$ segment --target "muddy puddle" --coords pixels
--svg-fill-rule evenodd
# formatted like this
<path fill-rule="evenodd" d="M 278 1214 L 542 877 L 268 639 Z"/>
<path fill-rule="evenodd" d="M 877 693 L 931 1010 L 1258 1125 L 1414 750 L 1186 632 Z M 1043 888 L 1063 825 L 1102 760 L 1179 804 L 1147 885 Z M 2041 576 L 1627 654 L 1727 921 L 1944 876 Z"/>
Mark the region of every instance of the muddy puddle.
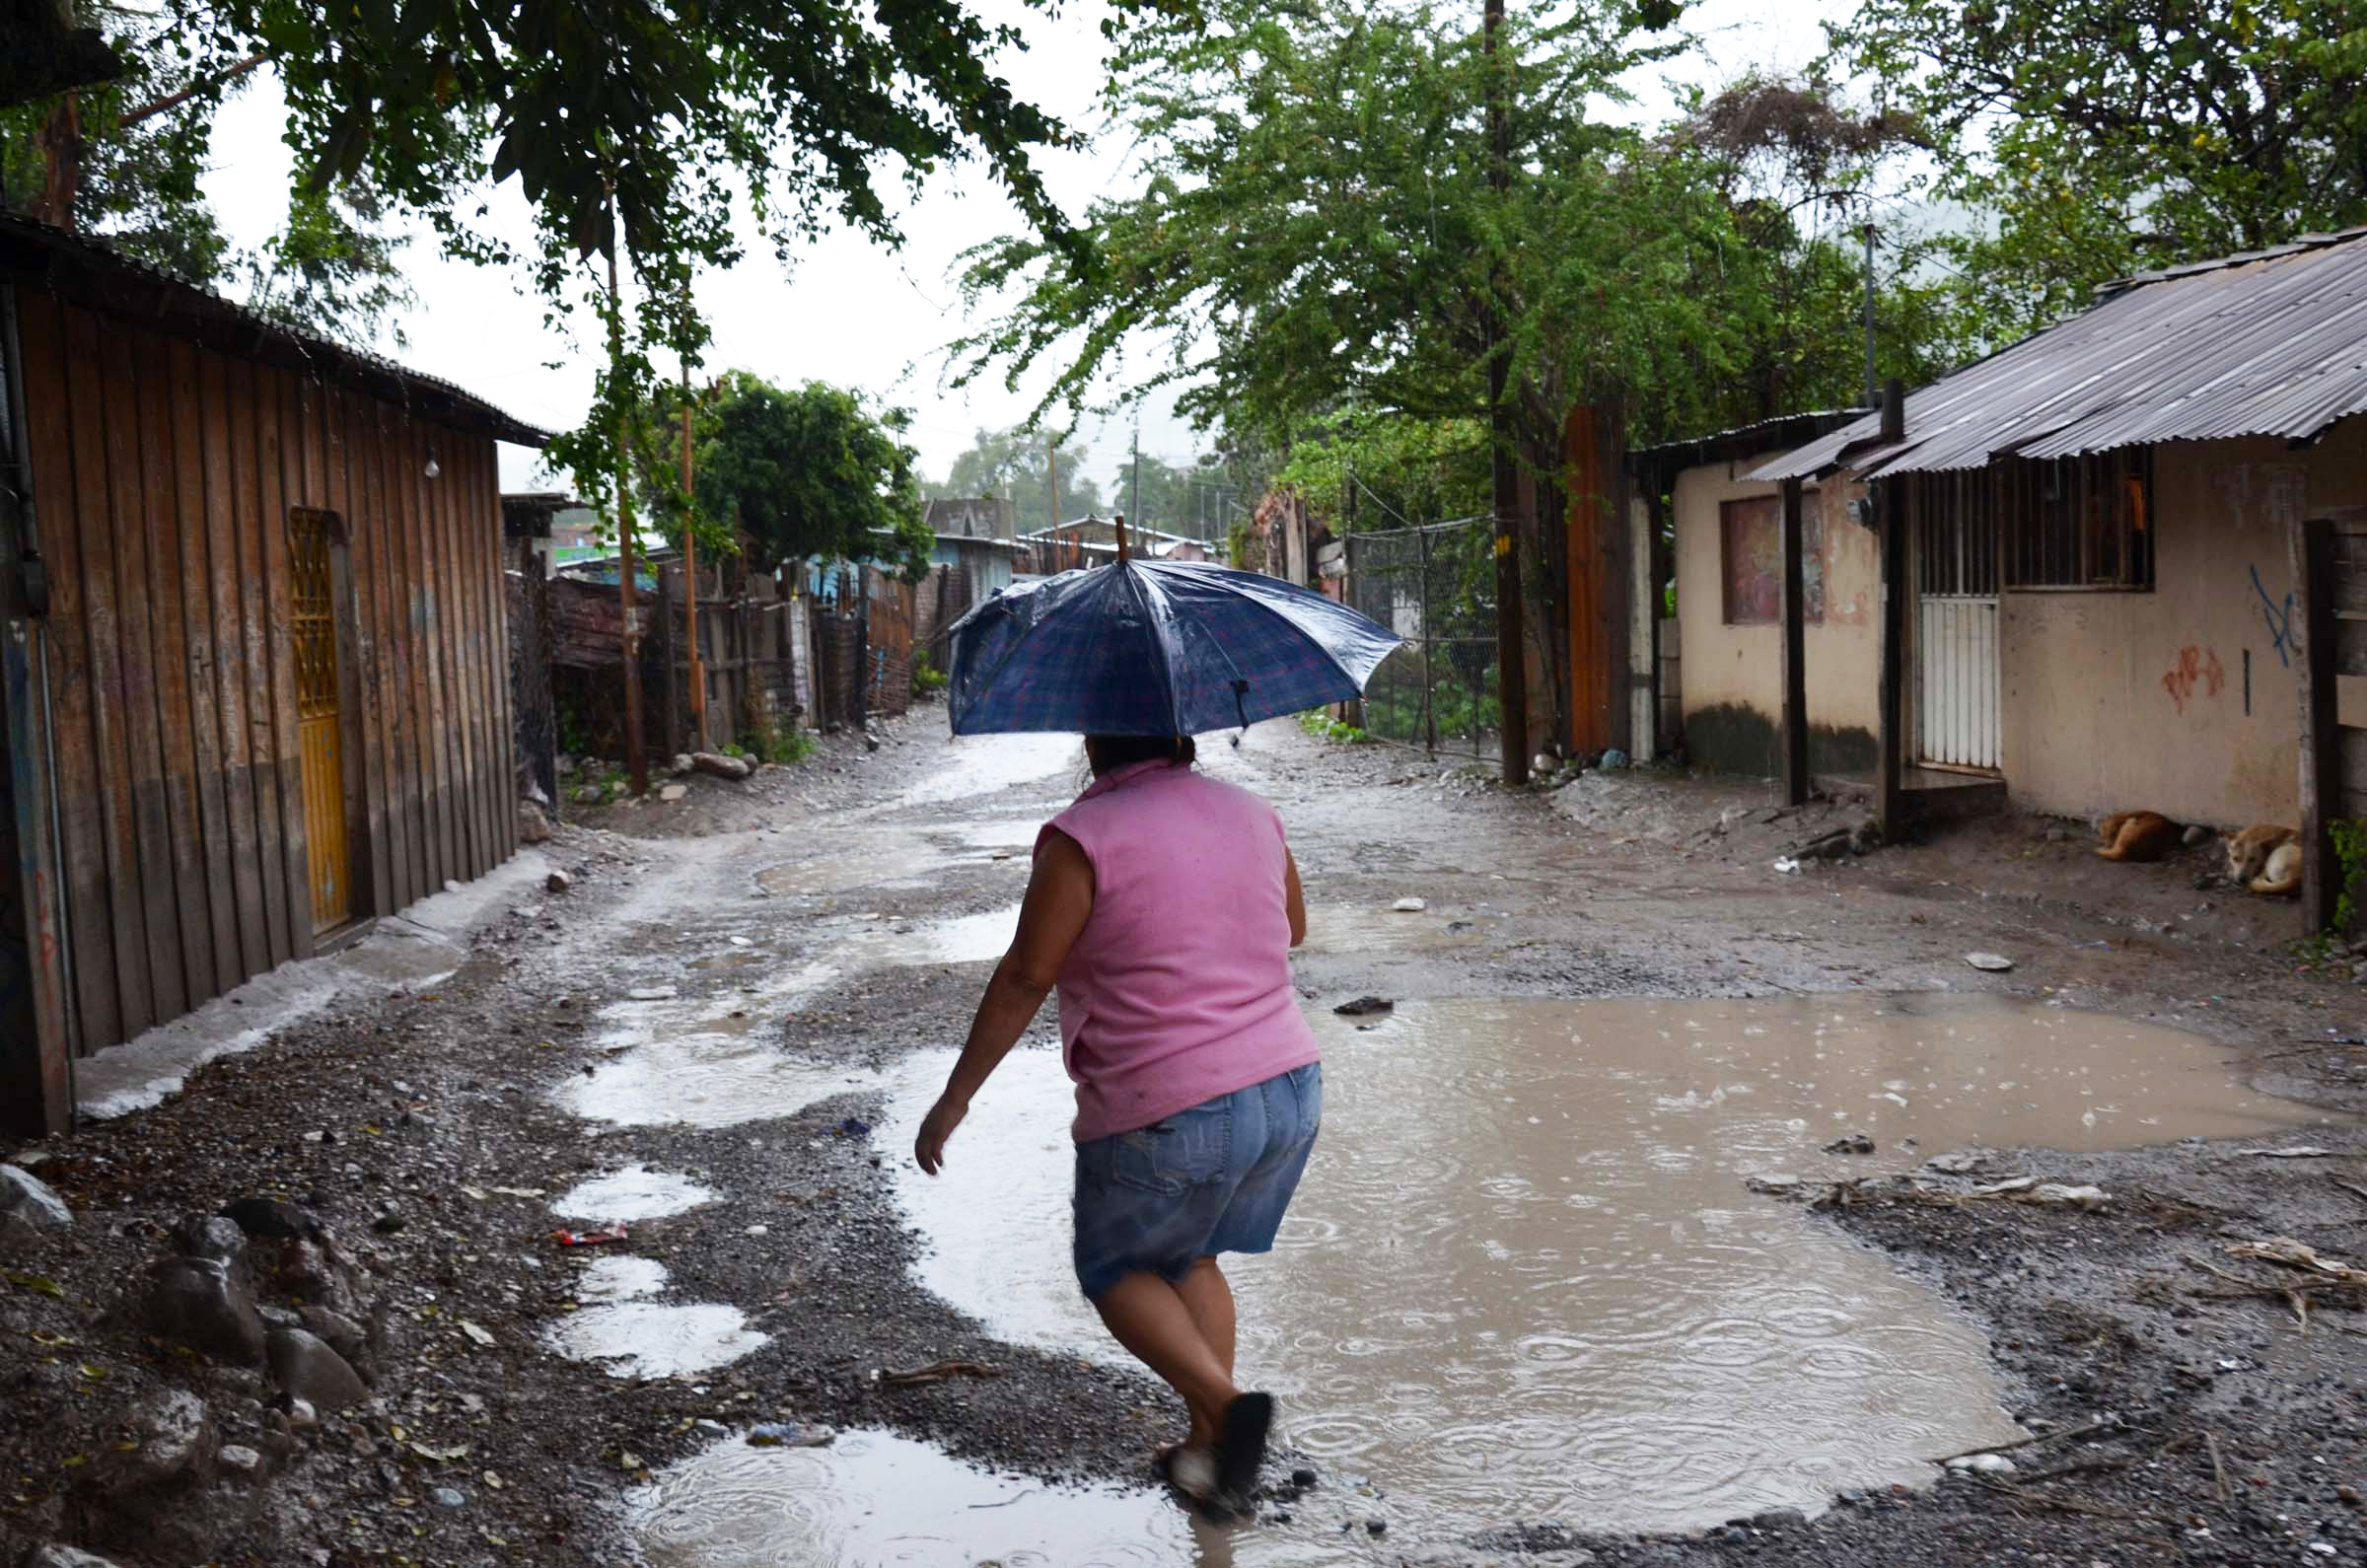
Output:
<path fill-rule="evenodd" d="M 1305 950 L 1337 955 L 1437 951 L 1479 945 L 1490 917 L 1484 911 L 1433 910 L 1410 912 L 1393 910 L 1388 903 L 1370 904 L 1317 904 L 1309 907 Z"/>
<path fill-rule="evenodd" d="M 998 959 L 1007 951 L 1017 927 L 1020 905 L 1015 902 L 974 914 L 918 921 L 885 918 L 871 913 L 821 922 L 814 930 L 815 941 L 848 971 L 857 971 L 931 963 L 948 964 Z"/>
<path fill-rule="evenodd" d="M 923 1444 L 881 1431 L 853 1431 L 819 1449 L 760 1449 L 731 1439 L 670 1469 L 626 1500 L 629 1515 L 651 1568 L 853 1568 L 857 1565 L 1000 1565 L 1004 1568 L 1143 1568 L 1182 1562 L 1229 1563 L 1220 1535 L 1194 1527 L 1165 1500 L 1137 1487 L 1064 1488 L 973 1470 Z"/>
<path fill-rule="evenodd" d="M 1780 1506 L 1819 1511 L 1835 1489 L 1929 1480 L 1927 1458 L 2017 1435 L 1998 1405 L 1981 1334 L 1943 1302 L 1784 1204 L 1747 1191 L 1744 1176 L 1778 1170 L 1812 1177 L 1899 1168 L 1966 1146 L 2121 1147 L 2197 1135 L 2263 1134 L 2316 1119 L 2303 1108 L 2253 1095 L 2230 1075 L 2220 1048 L 2173 1030 L 1988 995 L 1711 1000 L 1485 1000 L 1408 1004 L 1365 1033 L 1325 1014 L 1327 1130 L 1275 1255 L 1238 1261 L 1243 1377 L 1283 1396 L 1287 1437 L 1335 1475 L 1364 1475 L 1385 1492 L 1393 1543 L 1444 1546 L 1514 1519 L 1601 1530 L 1683 1531 Z M 1051 1051 L 1016 1054 L 972 1110 L 938 1180 L 900 1170 L 899 1194 L 930 1242 L 922 1282 L 1011 1339 L 1117 1360 L 1067 1270 L 1070 1090 Z M 1243 1562 L 1360 1561 L 1341 1536 L 1266 1528 L 1236 1542 Z M 920 1058 L 895 1104 L 885 1141 L 898 1147 L 934 1096 L 945 1062 Z M 1855 1129 L 1877 1140 L 1874 1157 L 1824 1156 L 1822 1145 Z"/>
<path fill-rule="evenodd" d="M 667 1270 L 653 1259 L 619 1256 L 594 1259 L 578 1282 L 580 1309 L 556 1320 L 544 1331 L 547 1342 L 563 1355 L 600 1364 L 613 1377 L 647 1379 L 704 1372 L 730 1363 L 764 1345 L 771 1336 L 751 1327 L 741 1310 L 724 1304 L 672 1304 L 649 1300 L 664 1291 Z"/>
<path fill-rule="evenodd" d="M 1084 763 L 1083 747 L 1076 736 L 1012 734 L 952 739 L 945 743 L 941 768 L 888 801 L 848 815 L 858 818 L 876 817 L 921 805 L 936 805 L 998 793 L 1014 786 L 1081 774 Z"/>
<path fill-rule="evenodd" d="M 591 1178 L 570 1189 L 551 1204 L 551 1211 L 560 1217 L 596 1221 L 640 1221 L 675 1216 L 716 1199 L 719 1194 L 681 1175 L 652 1170 L 635 1162 L 609 1176 Z"/>

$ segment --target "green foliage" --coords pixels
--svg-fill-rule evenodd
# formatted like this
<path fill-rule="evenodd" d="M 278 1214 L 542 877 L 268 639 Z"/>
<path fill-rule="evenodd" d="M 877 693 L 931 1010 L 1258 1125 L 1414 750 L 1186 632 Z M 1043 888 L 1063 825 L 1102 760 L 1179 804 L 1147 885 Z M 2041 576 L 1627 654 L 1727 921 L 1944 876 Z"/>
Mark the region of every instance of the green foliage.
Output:
<path fill-rule="evenodd" d="M 2342 819 L 2330 821 L 2328 829 L 2341 877 L 2332 914 L 2332 929 L 2337 934 L 2347 936 L 2355 933 L 2360 912 L 2358 897 L 2362 878 L 2367 876 L 2367 820 Z"/>
<path fill-rule="evenodd" d="M 874 560 L 894 566 L 910 582 L 925 575 L 932 541 L 914 473 L 915 451 L 901 439 L 909 416 L 899 408 L 875 416 L 858 394 L 815 381 L 787 391 L 742 371 L 726 376 L 722 392 L 696 425 L 696 500 L 748 540 L 751 554 L 760 568 L 807 558 Z"/>
<path fill-rule="evenodd" d="M 915 652 L 911 681 L 912 692 L 917 695 L 929 695 L 944 690 L 950 681 L 950 677 L 936 668 L 926 649 Z"/>
<path fill-rule="evenodd" d="M 1879 78 L 1931 131 L 1939 167 L 1931 194 L 1969 208 L 1972 223 L 1943 245 L 1976 327 L 1995 341 L 2014 338 L 2087 305 L 2096 285 L 2139 270 L 2271 245 L 2302 233 L 2367 222 L 2367 13 L 2350 0 L 2231 0 L 2222 4 L 2136 8 L 2117 0 L 1864 0 L 1853 20 L 1830 31 L 1834 61 Z"/>
<path fill-rule="evenodd" d="M 1200 537 L 1200 520 L 1221 510 L 1213 497 L 1203 497 L 1200 488 L 1223 489 L 1222 475 L 1198 463 L 1172 464 L 1152 454 L 1142 454 L 1138 463 L 1129 456 L 1118 461 L 1111 476 L 1112 509 L 1123 511 L 1130 523 Z"/>
<path fill-rule="evenodd" d="M 1100 488 L 1084 472 L 1085 453 L 1064 441 L 1056 446 L 1057 473 L 1051 471 L 1052 437 L 1024 425 L 1006 429 L 977 431 L 971 448 L 955 458 L 947 482 L 925 487 L 932 497 L 1002 497 L 1010 503 L 1016 530 L 1024 533 L 1105 510 Z M 1057 478 L 1057 520 L 1053 515 L 1053 479 Z"/>
<path fill-rule="evenodd" d="M 767 763 L 793 765 L 809 759 L 818 748 L 811 734 L 790 725 L 776 724 L 751 734 L 750 740 L 753 753 Z"/>
<path fill-rule="evenodd" d="M 147 9 L 87 2 L 74 8 L 79 24 L 100 29 L 126 69 L 115 82 L 0 110 L 0 206 L 99 237 L 114 249 L 208 290 L 239 299 L 275 321 L 366 348 L 386 330 L 402 343 L 395 316 L 414 301 L 398 263 L 400 243 L 386 237 L 380 200 L 367 181 L 354 181 L 333 194 L 294 190 L 280 231 L 253 252 L 232 245 L 200 184 L 213 158 L 212 135 L 220 108 L 251 86 L 254 61 L 233 41 L 183 34 Z"/>
<path fill-rule="evenodd" d="M 1485 514 L 1491 507 L 1491 451 L 1484 423 L 1471 416 L 1426 420 L 1366 408 L 1354 408 L 1321 419 L 1290 448 L 1272 482 L 1299 494 L 1313 511 L 1336 529 L 1382 529 Z"/>
<path fill-rule="evenodd" d="M 1302 729 L 1311 736 L 1337 744 L 1370 744 L 1375 738 L 1363 728 L 1342 723 L 1333 719 L 1324 709 L 1311 709 L 1297 716 Z"/>
<path fill-rule="evenodd" d="M 721 754 L 745 760 L 750 759 L 754 754 L 735 741 L 725 743 L 722 748 Z"/>

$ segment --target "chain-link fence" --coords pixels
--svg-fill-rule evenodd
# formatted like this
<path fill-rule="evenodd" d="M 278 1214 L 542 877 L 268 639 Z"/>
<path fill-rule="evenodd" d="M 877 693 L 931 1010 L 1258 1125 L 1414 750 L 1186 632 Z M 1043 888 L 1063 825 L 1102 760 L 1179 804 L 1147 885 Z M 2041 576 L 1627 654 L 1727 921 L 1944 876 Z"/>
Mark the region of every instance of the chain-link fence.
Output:
<path fill-rule="evenodd" d="M 1405 643 L 1383 664 L 1366 687 L 1364 728 L 1377 739 L 1470 752 L 1476 758 L 1492 752 L 1500 723 L 1492 520 L 1481 518 L 1400 529 L 1353 533 L 1346 539 L 1347 603 L 1402 637 Z"/>

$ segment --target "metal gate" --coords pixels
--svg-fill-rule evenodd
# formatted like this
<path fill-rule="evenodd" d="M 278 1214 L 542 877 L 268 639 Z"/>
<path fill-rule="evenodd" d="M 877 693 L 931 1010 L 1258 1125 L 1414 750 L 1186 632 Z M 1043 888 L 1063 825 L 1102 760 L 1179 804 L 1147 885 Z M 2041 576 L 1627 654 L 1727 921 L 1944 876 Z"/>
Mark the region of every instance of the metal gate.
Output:
<path fill-rule="evenodd" d="M 330 513 L 300 508 L 290 514 L 290 606 L 297 683 L 301 763 L 314 931 L 318 934 L 347 922 L 351 913 L 350 861 L 347 842 L 343 778 L 332 540 L 335 520 Z"/>
<path fill-rule="evenodd" d="M 1346 539 L 1346 602 L 1405 639 L 1368 681 L 1363 704 L 1365 730 L 1377 739 L 1423 746 L 1429 750 L 1469 748 L 1474 758 L 1491 755 L 1500 723 L 1495 606 L 1494 524 L 1482 518 L 1349 535 Z"/>
<path fill-rule="evenodd" d="M 1998 615 L 1999 559 L 1997 527 L 1983 473 L 1927 475 L 1914 488 L 1916 588 L 1917 737 L 1920 760 L 1927 765 L 1994 771 L 1999 762 Z"/>

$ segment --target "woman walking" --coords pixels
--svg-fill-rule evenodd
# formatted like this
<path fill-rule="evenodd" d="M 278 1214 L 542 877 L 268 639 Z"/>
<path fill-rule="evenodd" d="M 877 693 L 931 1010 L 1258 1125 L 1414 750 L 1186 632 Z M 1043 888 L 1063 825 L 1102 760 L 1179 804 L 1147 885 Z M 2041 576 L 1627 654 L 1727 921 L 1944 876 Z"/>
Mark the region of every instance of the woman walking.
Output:
<path fill-rule="evenodd" d="M 1074 1259 L 1078 1282 L 1116 1340 L 1178 1391 L 1190 1415 L 1186 1436 L 1160 1456 L 1159 1468 L 1182 1493 L 1221 1513 L 1246 1511 L 1267 1441 L 1274 1400 L 1234 1384 L 1235 1307 L 1219 1254 L 1268 1251 L 1321 1125 L 1319 1045 L 1298 1009 L 1287 955 L 1306 935 L 1302 888 L 1276 812 L 1255 794 L 1197 773 L 1188 737 L 1086 737 L 1093 785 L 1041 830 L 1014 943 L 993 973 L 950 1081 L 916 1135 L 916 1161 L 933 1176 L 971 1101 L 1057 985 L 1065 1066 L 1076 1086 Z"/>

